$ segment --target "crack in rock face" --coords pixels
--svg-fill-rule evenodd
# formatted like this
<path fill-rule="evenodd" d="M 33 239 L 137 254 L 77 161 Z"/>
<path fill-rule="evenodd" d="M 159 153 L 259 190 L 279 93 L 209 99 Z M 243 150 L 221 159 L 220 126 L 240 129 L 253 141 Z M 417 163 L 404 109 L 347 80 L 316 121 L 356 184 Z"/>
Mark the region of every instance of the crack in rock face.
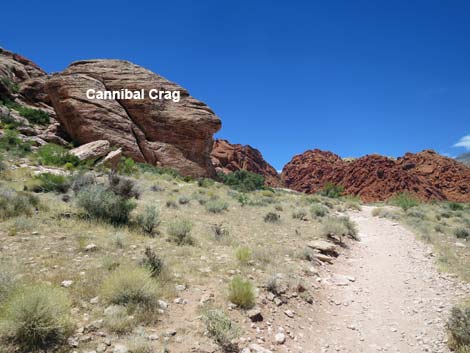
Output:
<path fill-rule="evenodd" d="M 187 90 L 144 68 L 127 61 L 117 60 L 88 60 L 72 63 L 65 71 L 53 75 L 47 83 L 46 88 L 55 110 L 58 119 L 72 138 L 82 144 L 98 140 L 108 140 L 113 147 L 121 147 L 124 155 L 137 161 L 175 169 L 184 175 L 199 176 L 213 176 L 215 172 L 210 159 L 213 141 L 212 135 L 221 128 L 221 121 L 208 106 L 190 96 Z M 128 99 L 88 99 L 86 92 L 90 89 L 97 91 L 143 90 L 147 93 L 151 90 L 168 91 L 179 91 L 180 101 L 150 99 L 147 94 L 142 100 Z"/>

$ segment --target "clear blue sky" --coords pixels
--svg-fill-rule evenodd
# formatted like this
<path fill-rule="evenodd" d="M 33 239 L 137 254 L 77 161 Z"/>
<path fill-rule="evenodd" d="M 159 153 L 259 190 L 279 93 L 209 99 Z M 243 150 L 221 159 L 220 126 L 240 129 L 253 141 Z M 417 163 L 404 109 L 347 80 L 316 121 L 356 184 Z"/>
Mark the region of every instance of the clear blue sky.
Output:
<path fill-rule="evenodd" d="M 0 46 L 27 56 L 49 72 L 60 71 L 73 61 L 92 58 L 124 58 L 146 67 L 187 88 L 193 96 L 206 102 L 222 118 L 223 128 L 217 135 L 234 143 L 249 144 L 260 149 L 267 160 L 279 170 L 294 155 L 315 147 L 334 151 L 343 157 L 377 153 L 394 156 L 430 148 L 453 156 L 466 151 L 465 147 L 451 147 L 470 132 L 470 1 L 437 0 L 303 1 L 248 0 L 228 1 L 215 0 L 135 1 L 7 1 L 2 4 L 2 19 L 0 23 Z M 462 144 L 470 148 L 469 136 Z"/>

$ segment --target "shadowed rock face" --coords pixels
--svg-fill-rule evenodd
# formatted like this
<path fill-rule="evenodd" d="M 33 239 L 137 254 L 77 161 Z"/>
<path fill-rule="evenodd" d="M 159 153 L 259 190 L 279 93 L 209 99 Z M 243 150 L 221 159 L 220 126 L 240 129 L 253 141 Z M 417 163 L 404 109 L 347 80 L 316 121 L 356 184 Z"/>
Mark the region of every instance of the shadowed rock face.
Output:
<path fill-rule="evenodd" d="M 210 160 L 210 154 L 213 142 L 212 135 L 221 128 L 221 121 L 208 106 L 190 96 L 185 89 L 148 70 L 127 61 L 117 60 L 89 60 L 72 63 L 64 72 L 51 76 L 46 86 L 52 104 L 57 113 L 57 118 L 72 138 L 82 144 L 98 140 L 108 140 L 112 146 L 121 147 L 124 155 L 137 161 L 176 169 L 185 175 L 202 176 L 213 176 L 215 172 Z M 153 89 L 168 91 L 180 91 L 181 98 L 178 102 L 149 99 L 148 95 L 142 100 L 105 100 L 87 99 L 86 92 L 89 88 L 98 91 L 139 90 L 144 89 L 146 93 Z"/>
<path fill-rule="evenodd" d="M 246 170 L 250 172 L 262 175 L 265 179 L 265 184 L 269 186 L 276 187 L 282 186 L 282 183 L 278 174 L 274 168 L 264 160 L 259 150 L 255 149 L 248 145 L 232 144 L 225 140 L 219 139 L 214 141 L 212 152 L 211 154 L 212 162 L 218 173 L 227 173 L 239 170 Z"/>
<path fill-rule="evenodd" d="M 408 153 L 402 157 L 395 160 L 379 155 L 368 155 L 352 161 L 345 161 L 335 154 L 316 149 L 307 151 L 300 155 L 295 156 L 283 169 L 281 177 L 286 186 L 298 191 L 313 193 L 319 190 L 328 182 L 344 186 L 345 194 L 358 195 L 366 202 L 386 200 L 394 194 L 400 192 L 410 192 L 425 200 L 435 199 L 439 200 L 470 201 L 470 169 L 450 158 L 444 157 L 432 151 L 428 150 L 416 154 Z"/>

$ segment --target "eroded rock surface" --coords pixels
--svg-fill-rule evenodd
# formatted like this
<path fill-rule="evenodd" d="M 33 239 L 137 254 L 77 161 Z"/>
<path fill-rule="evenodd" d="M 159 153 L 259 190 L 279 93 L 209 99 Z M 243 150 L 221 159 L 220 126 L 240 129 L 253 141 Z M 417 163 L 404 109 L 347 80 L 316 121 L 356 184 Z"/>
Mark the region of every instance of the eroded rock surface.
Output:
<path fill-rule="evenodd" d="M 52 76 L 46 87 L 59 120 L 73 139 L 83 144 L 98 140 L 108 140 L 113 147 L 121 147 L 124 155 L 137 161 L 176 169 L 185 175 L 202 176 L 214 176 L 214 170 L 210 161 L 210 154 L 213 142 L 212 135 L 220 129 L 221 121 L 208 106 L 190 96 L 184 88 L 146 69 L 127 61 L 119 60 L 88 60 L 73 63 L 63 72 Z M 98 91 L 118 91 L 122 89 L 137 90 L 144 89 L 147 93 L 152 89 L 167 91 L 180 91 L 181 98 L 179 102 L 150 99 L 147 94 L 143 100 L 124 99 L 118 100 L 107 100 L 87 99 L 86 92 L 89 88 Z"/>
<path fill-rule="evenodd" d="M 369 155 L 350 161 L 344 160 L 334 153 L 315 149 L 296 156 L 284 167 L 281 176 L 284 183 L 289 187 L 295 190 L 310 193 L 318 192 L 326 183 L 332 183 L 343 186 L 346 194 L 359 195 L 363 201 L 369 202 L 386 200 L 394 194 L 401 192 L 409 192 L 415 194 L 423 200 L 439 200 L 470 201 L 470 169 L 450 158 L 442 156 L 431 150 L 426 150 L 416 154 L 408 153 L 396 160 L 378 155 Z"/>
<path fill-rule="evenodd" d="M 276 187 L 282 186 L 282 183 L 278 174 L 274 168 L 268 163 L 264 159 L 260 151 L 248 145 L 232 144 L 226 140 L 218 139 L 214 141 L 214 143 L 211 155 L 212 162 L 215 167 L 217 172 L 226 173 L 233 172 L 239 170 L 246 170 L 250 172 L 262 175 L 265 179 L 265 184 L 269 186 Z"/>

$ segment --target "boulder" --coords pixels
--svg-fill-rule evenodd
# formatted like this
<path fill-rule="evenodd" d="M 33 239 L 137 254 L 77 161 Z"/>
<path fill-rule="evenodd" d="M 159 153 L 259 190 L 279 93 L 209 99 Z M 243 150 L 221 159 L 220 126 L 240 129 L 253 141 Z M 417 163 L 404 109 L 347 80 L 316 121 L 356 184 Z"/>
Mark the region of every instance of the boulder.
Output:
<path fill-rule="evenodd" d="M 108 154 L 110 150 L 110 145 L 109 141 L 103 140 L 98 140 L 80 146 L 69 151 L 73 155 L 77 156 L 81 161 L 90 160 L 95 160 Z"/>
<path fill-rule="evenodd" d="M 112 170 L 116 170 L 118 166 L 122 156 L 122 147 L 118 149 L 110 152 L 105 156 L 103 160 L 99 162 L 100 166 L 101 164 L 103 165 L 112 169 Z"/>
<path fill-rule="evenodd" d="M 320 251 L 321 253 L 330 254 L 337 254 L 336 247 L 334 244 L 327 241 L 321 240 L 314 240 L 307 243 L 307 247 Z"/>
<path fill-rule="evenodd" d="M 127 61 L 119 60 L 87 60 L 73 63 L 64 71 L 51 77 L 46 85 L 48 94 L 56 111 L 58 119 L 72 139 L 84 144 L 98 140 L 108 140 L 112 146 L 121 147 L 123 155 L 131 158 L 138 162 L 144 162 L 159 166 L 174 168 L 184 175 L 201 176 L 215 176 L 215 171 L 210 160 L 214 133 L 220 129 L 221 121 L 208 106 L 192 97 L 184 88 L 144 68 Z M 144 99 L 88 99 L 86 92 L 89 88 L 98 91 L 120 91 L 121 89 L 144 90 Z M 153 88 L 162 91 L 180 92 L 180 101 L 151 99 L 148 94 Z"/>

